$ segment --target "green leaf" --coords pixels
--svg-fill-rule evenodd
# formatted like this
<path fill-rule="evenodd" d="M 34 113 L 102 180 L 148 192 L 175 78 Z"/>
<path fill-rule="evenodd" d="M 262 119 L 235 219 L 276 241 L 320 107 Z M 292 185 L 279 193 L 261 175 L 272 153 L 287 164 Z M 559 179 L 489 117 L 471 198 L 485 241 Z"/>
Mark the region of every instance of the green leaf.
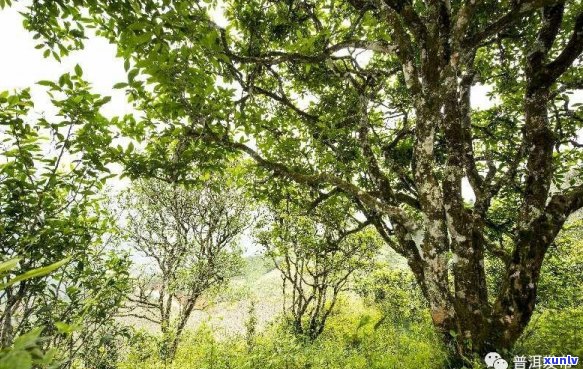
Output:
<path fill-rule="evenodd" d="M 131 82 L 133 82 L 136 76 L 138 75 L 139 71 L 138 69 L 132 69 L 128 74 L 128 80 Z"/>
<path fill-rule="evenodd" d="M 9 352 L 6 356 L 0 358 L 0 369 L 28 369 L 32 368 L 33 362 L 32 357 L 30 353 L 26 351 L 14 351 Z"/>
<path fill-rule="evenodd" d="M 111 101 L 111 97 L 109 96 L 105 96 L 96 102 L 95 105 L 96 107 L 100 107 L 106 104 Z"/>
<path fill-rule="evenodd" d="M 0 290 L 6 288 L 15 284 L 21 281 L 27 280 L 32 278 L 36 278 L 40 277 L 45 276 L 56 270 L 70 261 L 70 257 L 60 261 L 44 267 L 39 268 L 29 271 L 14 278 L 6 283 L 7 284 L 0 285 Z"/>
<path fill-rule="evenodd" d="M 134 39 L 133 39 L 137 46 L 145 43 L 151 40 L 152 36 L 152 34 L 148 32 L 135 36 Z"/>
<path fill-rule="evenodd" d="M 14 342 L 13 347 L 18 350 L 28 349 L 36 346 L 37 344 L 42 330 L 40 328 L 36 328 L 31 331 L 17 337 Z"/>
<path fill-rule="evenodd" d="M 10 259 L 1 263 L 0 264 L 0 274 L 6 273 L 7 272 L 15 268 L 18 264 L 20 260 L 20 258 L 12 258 L 14 259 Z"/>
<path fill-rule="evenodd" d="M 60 333 L 69 334 L 79 329 L 80 328 L 78 325 L 74 324 L 68 324 L 64 322 L 55 322 L 55 326 Z"/>
<path fill-rule="evenodd" d="M 75 71 L 76 76 L 81 77 L 83 75 L 83 71 L 79 64 L 77 64 L 74 69 Z"/>
<path fill-rule="evenodd" d="M 51 87 L 55 87 L 57 85 L 54 82 L 46 80 L 42 80 L 36 83 L 38 84 L 38 85 Z"/>

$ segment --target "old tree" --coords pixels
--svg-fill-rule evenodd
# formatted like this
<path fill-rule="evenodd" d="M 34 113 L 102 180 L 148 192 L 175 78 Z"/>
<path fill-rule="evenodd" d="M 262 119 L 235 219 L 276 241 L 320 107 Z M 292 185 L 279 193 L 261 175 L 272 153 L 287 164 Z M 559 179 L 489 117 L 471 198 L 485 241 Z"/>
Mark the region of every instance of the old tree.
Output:
<path fill-rule="evenodd" d="M 567 217 L 583 205 L 581 178 L 581 143 L 577 138 L 583 112 L 568 100 L 571 92 L 582 87 L 583 4 L 577 1 L 529 0 L 478 1 L 444 0 L 377 0 L 275 1 L 263 0 L 211 2 L 148 0 L 106 2 L 80 1 L 34 1 L 25 23 L 46 47 L 62 54 L 81 45 L 84 24 L 95 24 L 99 33 L 116 44 L 129 72 L 126 87 L 132 99 L 145 111 L 145 120 L 125 127 L 124 132 L 148 141 L 147 155 L 137 156 L 127 163 L 153 171 L 166 165 L 185 170 L 191 163 L 208 164 L 223 153 L 244 152 L 254 159 L 261 173 L 274 180 L 258 183 L 267 187 L 278 181 L 292 181 L 323 197 L 340 196 L 350 199 L 392 248 L 405 257 L 428 302 L 434 325 L 460 358 L 470 353 L 511 347 L 530 320 L 534 310 L 540 271 L 545 255 Z M 473 89 L 480 84 L 490 88 L 496 104 L 490 109 L 473 109 L 469 103 Z M 502 282 L 496 290 L 487 290 L 489 260 L 504 264 Z M 166 161 L 168 142 L 180 142 L 180 162 Z M 468 202 L 462 195 L 462 182 L 467 179 L 476 199 Z M 88 14 L 73 6 L 90 8 Z"/>
<path fill-rule="evenodd" d="M 241 265 L 241 253 L 236 241 L 249 223 L 249 209 L 245 200 L 222 175 L 216 177 L 203 188 L 188 188 L 175 183 L 168 183 L 158 180 L 136 180 L 125 196 L 122 203 L 127 213 L 126 233 L 128 242 L 135 250 L 148 259 L 149 270 L 142 271 L 137 279 L 135 296 L 130 296 L 127 316 L 136 317 L 157 324 L 163 336 L 161 354 L 164 360 L 172 361 L 189 320 L 194 311 L 203 309 L 204 303 L 212 293 L 224 288 L 229 279 L 236 275 Z"/>

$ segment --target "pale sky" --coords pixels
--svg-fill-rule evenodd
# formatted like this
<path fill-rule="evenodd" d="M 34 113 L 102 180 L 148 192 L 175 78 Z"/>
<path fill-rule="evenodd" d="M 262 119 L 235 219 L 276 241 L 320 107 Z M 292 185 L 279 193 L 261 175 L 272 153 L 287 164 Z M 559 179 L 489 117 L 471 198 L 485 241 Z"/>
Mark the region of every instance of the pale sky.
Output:
<path fill-rule="evenodd" d="M 0 62 L 0 91 L 30 87 L 37 111 L 49 111 L 50 103 L 47 96 L 43 92 L 47 87 L 35 86 L 35 83 L 41 80 L 56 80 L 62 73 L 73 72 L 74 66 L 78 63 L 84 70 L 84 79 L 92 83 L 95 92 L 112 97 L 112 101 L 104 106 L 102 112 L 107 116 L 123 115 L 132 112 L 131 107 L 127 102 L 123 90 L 112 90 L 114 83 L 127 81 L 126 74 L 123 67 L 123 60 L 115 57 L 116 49 L 103 38 L 94 37 L 85 41 L 85 49 L 71 54 L 60 63 L 51 57 L 43 58 L 43 51 L 34 48 L 38 42 L 32 39 L 32 34 L 26 31 L 22 26 L 22 17 L 16 9 L 22 8 L 21 3 L 0 11 L 0 46 L 4 53 Z"/>

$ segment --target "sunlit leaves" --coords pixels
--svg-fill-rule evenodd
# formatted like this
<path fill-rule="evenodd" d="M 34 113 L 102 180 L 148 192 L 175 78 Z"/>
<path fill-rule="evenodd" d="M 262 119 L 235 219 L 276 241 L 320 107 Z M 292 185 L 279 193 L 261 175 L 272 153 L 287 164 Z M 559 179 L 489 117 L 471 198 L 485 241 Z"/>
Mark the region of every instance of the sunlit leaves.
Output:
<path fill-rule="evenodd" d="M 0 284 L 0 290 L 3 290 L 17 283 L 33 278 L 37 278 L 46 276 L 58 269 L 70 261 L 70 258 L 67 258 L 60 261 L 54 263 L 50 265 L 42 267 L 27 271 L 13 278 L 8 280 L 6 283 Z M 11 259 L 13 260 L 19 261 L 19 259 Z M 9 260 L 8 263 L 12 263 Z"/>

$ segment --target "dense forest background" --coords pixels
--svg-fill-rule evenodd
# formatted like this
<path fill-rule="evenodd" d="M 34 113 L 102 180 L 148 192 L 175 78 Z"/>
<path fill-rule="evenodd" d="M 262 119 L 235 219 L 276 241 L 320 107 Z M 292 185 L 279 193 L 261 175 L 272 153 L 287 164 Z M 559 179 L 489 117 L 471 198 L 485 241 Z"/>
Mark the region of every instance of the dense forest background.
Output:
<path fill-rule="evenodd" d="M 93 39 L 106 39 L 116 51 L 125 75 L 112 86 L 112 95 L 128 104 L 128 114 L 110 115 L 112 97 L 100 94 L 85 76 L 82 63 L 29 87 L 0 92 L 0 369 L 269 368 L 486 368 L 485 355 L 496 351 L 501 359 L 493 368 L 537 366 L 536 356 L 583 356 L 583 68 L 583 5 L 575 1 L 530 0 L 502 1 L 421 0 L 273 1 L 89 0 L 16 2 L 0 0 L 0 12 L 15 9 L 44 59 L 64 62 Z"/>

